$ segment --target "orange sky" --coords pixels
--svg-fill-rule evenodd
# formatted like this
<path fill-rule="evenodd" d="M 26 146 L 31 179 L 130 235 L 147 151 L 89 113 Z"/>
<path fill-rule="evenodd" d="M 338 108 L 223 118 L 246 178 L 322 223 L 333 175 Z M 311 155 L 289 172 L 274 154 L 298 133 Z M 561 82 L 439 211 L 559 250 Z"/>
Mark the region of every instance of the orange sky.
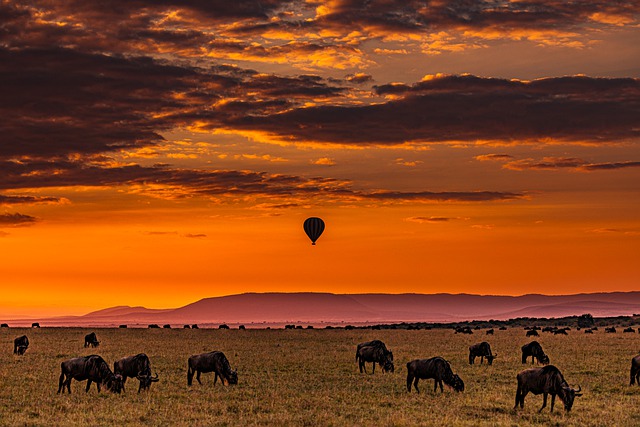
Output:
<path fill-rule="evenodd" d="M 0 3 L 5 28 L 0 36 L 0 107 L 2 114 L 0 152 L 0 317 L 77 314 L 116 305 L 141 305 L 151 308 L 177 307 L 209 296 L 268 291 L 469 293 L 518 295 L 638 290 L 640 235 L 640 90 L 639 5 L 592 2 L 572 6 L 552 1 L 478 3 L 472 9 L 459 2 L 371 2 L 355 1 L 137 2 L 116 1 L 118 7 L 66 0 L 47 5 L 28 1 Z M 308 216 L 323 217 L 328 227 L 316 246 L 311 246 L 301 227 Z"/>

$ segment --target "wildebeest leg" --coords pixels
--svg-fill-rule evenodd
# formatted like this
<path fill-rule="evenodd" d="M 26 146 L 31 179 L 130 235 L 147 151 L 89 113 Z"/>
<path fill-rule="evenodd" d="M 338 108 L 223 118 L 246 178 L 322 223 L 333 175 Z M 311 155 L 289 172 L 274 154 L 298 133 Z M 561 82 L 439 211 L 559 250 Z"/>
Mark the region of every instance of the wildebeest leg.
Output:
<path fill-rule="evenodd" d="M 122 391 L 125 391 L 125 385 L 127 377 L 126 375 L 122 375 Z"/>
<path fill-rule="evenodd" d="M 518 405 L 520 402 L 521 388 L 520 384 L 518 384 L 515 398 L 515 402 L 514 409 L 517 409 Z"/>
<path fill-rule="evenodd" d="M 214 387 L 216 383 L 218 378 L 218 372 L 213 373 L 215 374 L 214 377 Z M 222 382 L 222 377 L 221 380 Z"/>
<path fill-rule="evenodd" d="M 375 367 L 376 363 L 375 360 L 372 364 L 372 374 L 376 373 L 375 372 Z"/>
<path fill-rule="evenodd" d="M 638 380 L 638 385 L 640 385 L 640 378 L 638 378 L 640 375 L 640 370 L 637 369 L 633 366 L 632 365 L 630 372 L 630 385 L 634 385 L 635 381 Z"/>
<path fill-rule="evenodd" d="M 86 392 L 88 392 L 90 388 L 90 386 L 92 382 L 93 381 L 89 379 L 87 382 L 86 388 Z"/>
<path fill-rule="evenodd" d="M 413 377 L 410 372 L 409 372 L 407 376 L 407 380 L 406 382 L 407 386 L 407 390 L 410 394 L 411 390 L 411 384 L 413 380 Z"/>
<path fill-rule="evenodd" d="M 420 393 L 420 391 L 418 387 L 419 378 L 417 376 L 414 381 L 414 388 L 415 388 L 417 393 Z"/>
<path fill-rule="evenodd" d="M 196 378 L 199 384 L 202 384 L 200 379 L 201 371 L 197 370 L 196 372 L 197 372 L 196 374 Z"/>
<path fill-rule="evenodd" d="M 543 404 L 541 408 L 540 408 L 538 412 L 540 412 L 546 407 L 547 401 L 547 394 L 545 391 L 543 394 Z"/>
<path fill-rule="evenodd" d="M 551 394 L 551 407 L 550 412 L 554 412 L 553 411 L 555 400 L 556 395 L 555 394 Z"/>
<path fill-rule="evenodd" d="M 64 394 L 64 377 L 66 376 L 62 372 L 59 378 L 59 387 L 57 392 L 58 394 L 62 391 Z"/>
<path fill-rule="evenodd" d="M 69 376 L 66 381 L 66 386 L 69 394 L 71 394 L 70 385 L 72 380 L 72 376 Z M 64 391 L 64 385 L 63 387 L 63 393 Z"/>
<path fill-rule="evenodd" d="M 469 356 L 469 363 L 470 365 L 474 364 L 475 356 L 474 357 L 471 353 Z"/>
<path fill-rule="evenodd" d="M 483 364 L 484 356 L 481 356 L 480 361 L 481 364 Z"/>

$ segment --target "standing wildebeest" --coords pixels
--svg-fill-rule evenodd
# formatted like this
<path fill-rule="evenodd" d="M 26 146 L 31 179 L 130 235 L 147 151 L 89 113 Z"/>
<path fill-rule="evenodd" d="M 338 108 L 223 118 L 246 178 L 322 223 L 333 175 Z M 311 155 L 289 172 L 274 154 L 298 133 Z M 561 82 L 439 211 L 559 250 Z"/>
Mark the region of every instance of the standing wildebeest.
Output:
<path fill-rule="evenodd" d="M 23 355 L 26 351 L 29 345 L 29 341 L 27 336 L 23 335 L 14 339 L 14 347 L 13 352 L 14 354 Z"/>
<path fill-rule="evenodd" d="M 460 377 L 452 372 L 449 362 L 441 357 L 434 357 L 429 359 L 417 359 L 407 363 L 407 389 L 410 393 L 412 381 L 415 389 L 419 393 L 418 385 L 419 379 L 425 379 L 434 378 L 434 392 L 436 392 L 438 384 L 443 393 L 443 382 L 458 392 L 464 391 L 464 383 Z"/>
<path fill-rule="evenodd" d="M 493 359 L 497 357 L 497 354 L 492 354 L 490 346 L 488 342 L 481 342 L 473 345 L 469 347 L 469 364 L 474 364 L 475 358 L 479 356 L 482 364 L 485 357 L 487 360 L 489 365 L 492 365 Z"/>
<path fill-rule="evenodd" d="M 32 322 L 32 328 L 40 328 L 40 324 L 38 322 L 34 322 L 33 324 Z"/>
<path fill-rule="evenodd" d="M 530 356 L 532 357 L 532 365 L 536 359 L 540 363 L 544 365 L 549 364 L 549 358 L 544 352 L 540 344 L 536 341 L 529 342 L 531 343 L 526 344 L 521 347 L 522 353 L 522 364 L 526 363 L 526 359 Z"/>
<path fill-rule="evenodd" d="M 628 327 L 623 330 L 623 333 L 635 333 L 635 329 L 631 327 Z"/>
<path fill-rule="evenodd" d="M 630 385 L 632 385 L 637 381 L 638 385 L 640 385 L 640 355 L 638 355 L 633 358 L 631 362 L 630 381 Z"/>
<path fill-rule="evenodd" d="M 567 330 L 565 329 L 558 329 L 553 332 L 554 335 L 568 335 Z"/>
<path fill-rule="evenodd" d="M 159 382 L 157 373 L 154 378 L 151 374 L 150 362 L 148 356 L 143 353 L 132 356 L 126 357 L 114 362 L 114 373 L 122 375 L 122 389 L 125 390 L 125 385 L 127 378 L 136 378 L 140 381 L 138 393 L 143 389 L 149 389 L 152 382 Z"/>
<path fill-rule="evenodd" d="M 539 332 L 538 334 L 537 330 L 528 330 L 526 333 L 526 335 L 527 337 L 532 336 L 539 336 Z"/>
<path fill-rule="evenodd" d="M 188 367 L 187 380 L 189 386 L 192 386 L 193 375 L 196 374 L 197 381 L 201 384 L 200 375 L 202 373 L 215 372 L 214 382 L 214 386 L 219 375 L 224 385 L 237 384 L 237 371 L 232 370 L 226 357 L 221 351 L 215 351 L 191 356 L 188 360 Z"/>
<path fill-rule="evenodd" d="M 605 327 L 605 333 L 615 333 L 617 332 L 615 327 Z"/>
<path fill-rule="evenodd" d="M 2 323 L 0 326 L 0 327 L 4 328 L 8 328 L 10 326 L 6 323 Z"/>
<path fill-rule="evenodd" d="M 378 363 L 384 372 L 394 372 L 393 353 L 389 351 L 383 342 L 379 340 L 372 340 L 374 341 L 364 342 L 357 345 L 356 356 L 355 356 L 359 366 L 360 373 L 366 373 L 366 367 L 365 362 L 372 362 L 373 364 L 372 373 L 375 373 L 375 364 Z"/>
<path fill-rule="evenodd" d="M 85 340 L 84 345 L 85 348 L 90 347 L 90 346 L 95 348 L 95 347 L 99 346 L 99 342 L 97 339 L 95 332 L 91 332 L 85 336 Z"/>
<path fill-rule="evenodd" d="M 494 333 L 494 329 L 490 329 L 486 331 L 486 335 L 493 335 Z"/>
<path fill-rule="evenodd" d="M 104 384 L 108 390 L 114 393 L 120 393 L 122 386 L 122 376 L 118 374 L 114 374 L 102 357 L 95 355 L 88 356 L 69 359 L 61 363 L 61 374 L 59 378 L 59 386 L 58 393 L 64 393 L 64 388 L 67 388 L 68 393 L 71 393 L 70 386 L 72 379 L 79 381 L 88 380 L 86 388 L 87 393 L 92 382 L 95 382 L 99 393 L 101 389 L 101 384 Z"/>
<path fill-rule="evenodd" d="M 563 377 L 559 369 L 552 365 L 549 365 L 541 368 L 531 368 L 520 372 L 517 376 L 518 383 L 514 409 L 517 409 L 518 403 L 523 409 L 525 396 L 530 392 L 536 395 L 543 394 L 543 404 L 538 412 L 540 412 L 546 407 L 548 394 L 552 396 L 551 405 L 551 413 L 553 410 L 556 394 L 563 403 L 566 411 L 570 411 L 575 398 L 581 396 L 581 386 L 577 390 L 570 387 Z"/>

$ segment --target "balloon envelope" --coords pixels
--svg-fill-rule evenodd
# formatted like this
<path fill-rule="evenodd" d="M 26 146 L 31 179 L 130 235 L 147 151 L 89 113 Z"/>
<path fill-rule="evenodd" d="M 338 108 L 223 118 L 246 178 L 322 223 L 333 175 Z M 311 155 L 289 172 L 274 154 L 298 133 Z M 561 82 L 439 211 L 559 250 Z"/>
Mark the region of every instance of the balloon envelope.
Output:
<path fill-rule="evenodd" d="M 325 226 L 324 222 L 321 218 L 315 217 L 310 217 L 305 220 L 303 227 L 305 232 L 312 242 L 312 245 L 315 245 L 316 240 L 320 237 L 324 230 Z"/>

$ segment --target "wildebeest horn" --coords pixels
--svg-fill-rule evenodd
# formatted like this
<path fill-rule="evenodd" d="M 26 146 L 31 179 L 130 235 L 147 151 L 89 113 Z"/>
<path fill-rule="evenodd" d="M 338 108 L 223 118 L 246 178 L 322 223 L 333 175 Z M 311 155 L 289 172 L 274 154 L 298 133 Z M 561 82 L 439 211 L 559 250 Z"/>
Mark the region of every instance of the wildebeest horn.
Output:
<path fill-rule="evenodd" d="M 573 390 L 577 393 L 580 393 L 581 391 L 581 386 L 579 385 L 577 390 Z"/>
<path fill-rule="evenodd" d="M 157 372 L 155 375 L 155 376 L 150 378 L 152 382 L 157 382 L 159 381 Z"/>
<path fill-rule="evenodd" d="M 498 356 L 497 352 L 493 354 L 493 357 L 496 358 Z"/>

